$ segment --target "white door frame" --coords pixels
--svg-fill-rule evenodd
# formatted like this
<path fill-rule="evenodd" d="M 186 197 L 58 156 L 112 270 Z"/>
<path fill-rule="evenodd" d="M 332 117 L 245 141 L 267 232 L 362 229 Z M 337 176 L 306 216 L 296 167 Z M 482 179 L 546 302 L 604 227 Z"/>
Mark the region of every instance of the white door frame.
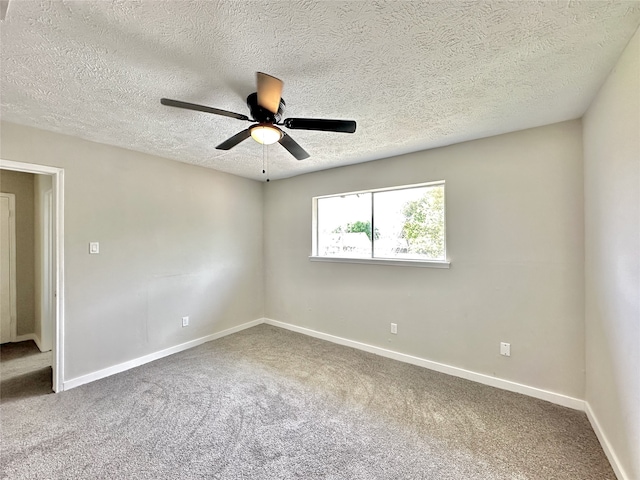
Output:
<path fill-rule="evenodd" d="M 15 341 L 17 334 L 17 308 L 16 271 L 16 237 L 15 214 L 15 194 L 1 192 L 0 195 L 8 198 L 9 204 L 9 221 L 10 225 L 9 230 L 9 238 L 10 264 L 9 268 L 10 282 L 10 340 L 11 342 Z"/>
<path fill-rule="evenodd" d="M 64 170 L 61 168 L 0 159 L 0 168 L 3 169 L 37 174 L 52 175 L 53 207 L 54 218 L 53 225 L 53 239 L 54 243 L 53 258 L 53 290 L 55 299 L 54 312 L 52 353 L 53 387 L 54 392 L 63 392 L 64 378 L 64 309 L 65 305 L 64 298 Z"/>
<path fill-rule="evenodd" d="M 53 324 L 55 299 L 54 290 L 54 272 L 53 265 L 55 264 L 53 259 L 54 247 L 53 237 L 54 229 L 52 223 L 55 217 L 53 210 L 53 188 L 46 190 L 40 199 L 41 205 L 41 224 L 43 228 L 41 241 L 42 257 L 40 287 L 40 303 L 41 307 L 40 316 L 41 320 L 40 327 L 40 339 L 41 343 L 40 347 L 44 351 L 52 350 Z M 46 319 L 45 325 L 41 323 L 43 319 Z"/>

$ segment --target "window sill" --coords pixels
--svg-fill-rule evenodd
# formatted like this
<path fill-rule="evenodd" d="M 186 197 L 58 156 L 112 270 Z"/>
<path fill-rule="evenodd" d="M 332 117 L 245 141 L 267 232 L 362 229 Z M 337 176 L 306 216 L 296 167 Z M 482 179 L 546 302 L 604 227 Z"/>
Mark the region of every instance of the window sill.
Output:
<path fill-rule="evenodd" d="M 446 269 L 450 268 L 450 261 L 434 261 L 412 260 L 389 259 L 373 258 L 359 258 L 337 257 L 329 257 L 309 256 L 309 260 L 313 262 L 346 263 L 369 264 L 382 265 L 418 267 L 437 268 L 442 268 Z"/>

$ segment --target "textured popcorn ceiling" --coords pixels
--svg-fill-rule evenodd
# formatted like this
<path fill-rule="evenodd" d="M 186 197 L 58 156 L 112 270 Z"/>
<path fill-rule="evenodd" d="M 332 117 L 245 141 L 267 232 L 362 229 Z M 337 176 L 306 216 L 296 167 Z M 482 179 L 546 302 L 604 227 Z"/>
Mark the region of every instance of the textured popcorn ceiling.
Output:
<path fill-rule="evenodd" d="M 255 71 L 264 71 L 284 80 L 285 116 L 354 119 L 359 123 L 356 134 L 288 131 L 312 156 L 298 162 L 278 144 L 266 148 L 271 178 L 276 179 L 581 117 L 640 22 L 640 2 L 563 1 L 467 2 L 279 1 L 53 1 L 11 0 L 2 28 L 1 114 L 3 119 L 262 180 L 263 147 L 249 139 L 227 153 L 214 147 L 250 124 L 234 119 L 162 106 L 161 96 L 249 114 L 244 99 L 254 90 Z"/>

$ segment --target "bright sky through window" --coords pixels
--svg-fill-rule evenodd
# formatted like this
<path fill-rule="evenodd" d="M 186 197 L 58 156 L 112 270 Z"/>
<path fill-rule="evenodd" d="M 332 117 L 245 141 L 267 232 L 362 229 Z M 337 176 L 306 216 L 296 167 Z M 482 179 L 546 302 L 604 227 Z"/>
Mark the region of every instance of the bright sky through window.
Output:
<path fill-rule="evenodd" d="M 317 217 L 317 247 L 314 254 L 321 257 L 368 258 L 438 261 L 446 261 L 444 209 L 444 183 L 433 184 L 316 198 Z"/>

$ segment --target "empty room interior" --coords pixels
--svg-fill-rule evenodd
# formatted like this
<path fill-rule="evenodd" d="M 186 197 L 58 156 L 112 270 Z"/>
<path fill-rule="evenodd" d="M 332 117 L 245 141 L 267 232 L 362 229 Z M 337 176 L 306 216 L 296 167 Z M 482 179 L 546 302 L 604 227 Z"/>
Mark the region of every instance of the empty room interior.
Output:
<path fill-rule="evenodd" d="M 597 479 L 640 480 L 640 1 L 227 1 L 1 0 L 0 181 L 1 218 L 0 473 L 1 478 L 244 479 Z"/>

